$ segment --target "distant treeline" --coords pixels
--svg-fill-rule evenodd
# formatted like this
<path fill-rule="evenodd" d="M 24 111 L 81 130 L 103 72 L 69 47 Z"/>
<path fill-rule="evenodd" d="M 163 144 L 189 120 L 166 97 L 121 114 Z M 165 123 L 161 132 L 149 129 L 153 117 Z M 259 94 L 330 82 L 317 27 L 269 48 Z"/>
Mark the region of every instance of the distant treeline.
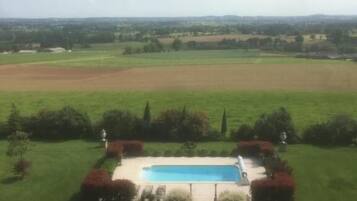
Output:
<path fill-rule="evenodd" d="M 310 18 L 293 19 L 285 18 L 272 18 L 264 19 L 264 23 L 254 18 L 248 20 L 244 18 L 225 17 L 223 18 L 206 18 L 150 19 L 128 19 L 102 18 L 87 20 L 74 19 L 52 20 L 0 20 L 0 51 L 15 51 L 23 48 L 30 49 L 34 48 L 63 47 L 70 50 L 75 44 L 85 47 L 90 47 L 90 44 L 97 43 L 110 43 L 116 41 L 135 41 L 148 42 L 156 38 L 172 36 L 189 36 L 210 35 L 233 34 L 242 34 L 263 35 L 276 38 L 282 35 L 289 36 L 321 34 L 332 35 L 337 32 L 342 35 L 349 35 L 357 29 L 357 22 L 349 18 L 327 18 L 321 18 Z M 225 41 L 227 44 L 220 44 L 221 48 L 229 46 L 230 48 L 247 45 L 243 43 L 235 44 L 230 41 Z M 274 41 L 270 42 L 266 39 L 268 41 L 262 41 L 264 48 L 274 46 Z M 197 48 L 204 49 L 209 48 L 207 44 L 200 44 Z M 296 49 L 296 47 L 287 47 L 284 49 Z M 250 47 L 254 41 L 249 42 Z M 310 22 L 304 24 L 304 20 Z M 238 23 L 242 21 L 247 23 Z M 342 41 L 333 41 L 339 43 Z M 291 46 L 287 44 L 282 46 Z"/>

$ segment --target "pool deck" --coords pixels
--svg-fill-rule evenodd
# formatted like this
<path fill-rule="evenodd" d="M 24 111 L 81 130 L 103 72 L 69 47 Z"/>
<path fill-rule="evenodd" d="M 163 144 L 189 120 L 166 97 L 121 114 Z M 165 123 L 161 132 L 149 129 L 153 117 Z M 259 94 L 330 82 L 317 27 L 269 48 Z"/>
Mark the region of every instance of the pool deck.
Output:
<path fill-rule="evenodd" d="M 139 157 L 135 158 L 122 159 L 122 165 L 117 167 L 114 172 L 112 179 L 127 179 L 131 180 L 142 187 L 146 185 L 154 185 L 154 191 L 156 187 L 160 185 L 166 185 L 166 190 L 168 193 L 171 189 L 178 188 L 185 189 L 189 192 L 190 187 L 188 183 L 151 183 L 146 181 L 141 178 L 141 172 L 142 168 L 151 166 L 152 165 L 235 165 L 237 162 L 237 158 L 219 157 L 149 157 Z M 244 186 L 239 184 L 226 182 L 205 183 L 199 182 L 192 184 L 192 195 L 194 201 L 209 201 L 214 199 L 214 184 L 217 183 L 217 195 L 226 190 L 243 192 L 249 195 L 249 186 Z M 265 178 L 265 169 L 256 159 L 245 158 L 244 160 L 248 175 L 248 179 L 251 181 L 256 179 Z"/>

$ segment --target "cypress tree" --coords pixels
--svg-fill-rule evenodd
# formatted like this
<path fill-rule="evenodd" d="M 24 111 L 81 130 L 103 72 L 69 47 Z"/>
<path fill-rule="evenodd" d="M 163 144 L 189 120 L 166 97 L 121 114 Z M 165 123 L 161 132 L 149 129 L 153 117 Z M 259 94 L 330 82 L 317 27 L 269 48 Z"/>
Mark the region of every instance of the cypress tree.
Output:
<path fill-rule="evenodd" d="M 12 134 L 21 129 L 21 117 L 19 112 L 15 104 L 12 104 L 12 107 L 11 112 L 8 118 L 7 122 L 9 134 Z"/>
<path fill-rule="evenodd" d="M 149 101 L 148 103 L 147 101 L 144 112 L 143 119 L 145 123 L 150 123 L 151 121 L 151 114 Z"/>
<path fill-rule="evenodd" d="M 221 134 L 225 136 L 225 135 L 227 131 L 227 122 L 226 111 L 224 108 L 223 117 L 222 115 L 221 130 Z"/>

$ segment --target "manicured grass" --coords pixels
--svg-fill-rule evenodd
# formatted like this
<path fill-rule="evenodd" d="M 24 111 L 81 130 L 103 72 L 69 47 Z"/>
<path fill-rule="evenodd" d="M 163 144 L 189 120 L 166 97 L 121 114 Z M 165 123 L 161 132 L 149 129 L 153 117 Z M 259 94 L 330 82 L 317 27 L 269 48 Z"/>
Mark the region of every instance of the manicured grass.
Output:
<path fill-rule="evenodd" d="M 77 193 L 78 193 L 80 184 L 85 175 L 102 155 L 102 150 L 98 148 L 98 144 L 76 140 L 77 141 L 69 141 L 53 143 L 45 142 L 33 142 L 27 158 L 31 160 L 33 165 L 30 175 L 22 181 L 18 181 L 11 179 L 11 172 L 10 159 L 4 154 L 7 147 L 7 141 L 0 141 L 0 161 L 0 200 L 7 200 L 16 201 L 29 200 L 74 201 L 78 200 Z M 288 152 L 282 155 L 294 169 L 294 176 L 297 184 L 296 201 L 314 201 L 318 200 L 331 201 L 341 200 L 346 201 L 354 201 L 357 196 L 357 148 L 323 148 L 307 145 L 289 145 Z M 235 147 L 235 143 L 231 142 L 211 142 L 209 143 L 198 143 L 197 149 L 202 149 L 220 151 L 230 151 Z M 154 151 L 162 151 L 177 149 L 183 144 L 179 143 L 157 143 L 151 142 L 145 144 L 145 150 Z M 113 161 L 108 160 L 103 166 L 113 167 Z"/>
<path fill-rule="evenodd" d="M 197 143 L 196 151 L 197 150 L 201 150 L 203 149 L 209 151 L 215 151 L 217 152 L 226 151 L 230 154 L 235 147 L 236 149 L 236 143 L 232 142 L 205 142 L 203 143 Z M 181 148 L 183 144 L 181 143 L 153 143 L 149 142 L 151 143 L 145 143 L 144 150 L 151 153 L 156 151 L 157 152 L 163 153 L 166 151 L 176 151 Z"/>
<path fill-rule="evenodd" d="M 191 91 L 174 91 L 170 92 L 160 91 L 154 92 L 0 92 L 0 121 L 4 121 L 10 113 L 11 103 L 15 103 L 22 114 L 27 115 L 33 114 L 37 112 L 41 109 L 56 109 L 66 105 L 69 105 L 88 113 L 93 121 L 99 120 L 104 112 L 111 109 L 124 109 L 129 110 L 141 116 L 143 112 L 146 101 L 150 102 L 153 116 L 158 115 L 162 110 L 170 108 L 176 108 L 180 109 L 185 106 L 189 109 L 194 110 L 198 110 L 207 112 L 213 127 L 219 129 L 222 114 L 225 107 L 227 111 L 228 125 L 230 129 L 236 128 L 238 124 L 247 123 L 254 123 L 257 118 L 263 113 L 271 112 L 280 107 L 286 107 L 291 114 L 294 122 L 299 131 L 314 123 L 324 121 L 336 114 L 345 113 L 357 116 L 357 93 L 347 92 L 340 93 L 306 92 L 284 92 L 280 91 L 262 92 L 245 92 L 223 91 L 219 92 L 209 91 L 205 92 Z"/>
<path fill-rule="evenodd" d="M 297 185 L 296 201 L 315 201 L 319 200 L 328 201 L 335 201 L 339 200 L 348 201 L 355 201 L 357 196 L 357 148 L 322 148 L 306 145 L 295 145 L 289 147 L 287 154 L 283 154 L 283 158 L 288 160 L 288 162 L 294 169 L 294 175 Z"/>
<path fill-rule="evenodd" d="M 22 181 L 13 179 L 11 171 L 11 160 L 5 154 L 7 147 L 7 141 L 0 141 L 0 201 L 22 201 L 26 200 L 31 201 L 49 200 L 54 201 L 61 201 L 78 200 L 76 195 L 79 191 L 80 185 L 84 177 L 96 162 L 103 154 L 102 149 L 98 148 L 98 144 L 81 141 L 69 141 L 57 143 L 32 142 L 30 149 L 26 158 L 32 161 L 32 168 L 29 176 Z"/>

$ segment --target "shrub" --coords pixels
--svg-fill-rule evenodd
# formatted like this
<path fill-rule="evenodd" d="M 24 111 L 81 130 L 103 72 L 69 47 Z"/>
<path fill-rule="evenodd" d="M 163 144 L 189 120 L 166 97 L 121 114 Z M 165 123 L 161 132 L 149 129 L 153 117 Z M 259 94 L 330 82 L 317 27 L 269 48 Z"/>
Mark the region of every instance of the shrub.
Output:
<path fill-rule="evenodd" d="M 353 139 L 357 136 L 357 121 L 351 117 L 347 115 L 337 115 L 327 122 L 325 123 L 319 123 L 311 126 L 305 130 L 304 135 L 304 141 L 308 143 L 319 145 L 349 145 L 353 143 Z"/>
<path fill-rule="evenodd" d="M 117 143 L 121 144 L 123 148 L 123 153 L 128 156 L 139 156 L 143 154 L 144 150 L 144 146 L 143 142 L 139 141 L 126 141 L 120 140 L 122 141 L 114 141 Z"/>
<path fill-rule="evenodd" d="M 131 201 L 136 195 L 136 188 L 134 183 L 129 180 L 113 180 L 108 186 L 108 194 L 109 200 L 114 201 Z"/>
<path fill-rule="evenodd" d="M 251 156 L 256 157 L 262 154 L 262 155 L 266 156 L 270 156 L 274 155 L 274 148 L 272 144 L 272 143 L 265 141 L 240 141 L 237 146 L 237 150 L 238 154 L 245 156 Z"/>
<path fill-rule="evenodd" d="M 123 147 L 121 143 L 116 141 L 114 142 L 110 142 L 108 145 L 108 147 L 106 151 L 106 156 L 112 158 L 116 158 L 120 159 L 123 153 Z"/>
<path fill-rule="evenodd" d="M 280 108 L 280 109 L 270 114 L 263 114 L 256 122 L 254 126 L 254 134 L 258 136 L 260 138 L 258 139 L 269 141 L 275 143 L 281 142 L 280 141 L 280 136 L 282 132 L 286 132 L 287 136 L 287 141 L 290 143 L 296 143 L 298 139 L 295 130 L 290 114 L 283 108 Z"/>
<path fill-rule="evenodd" d="M 247 199 L 247 195 L 246 195 L 242 192 L 237 192 L 225 191 L 221 193 L 220 194 L 218 198 L 218 201 L 246 201 Z"/>
<path fill-rule="evenodd" d="M 97 201 L 100 199 L 104 199 L 107 194 L 107 190 L 108 186 L 111 182 L 111 179 L 108 173 L 104 170 L 100 169 L 95 169 L 97 170 L 92 170 L 85 178 L 81 185 L 81 200 L 84 201 Z"/>
<path fill-rule="evenodd" d="M 200 140 L 208 136 L 209 126 L 208 117 L 205 113 L 197 112 L 186 112 L 185 110 L 181 111 L 177 110 L 168 110 L 163 112 L 154 120 L 152 125 L 153 127 L 156 139 L 164 140 L 177 141 L 193 141 Z"/>
<path fill-rule="evenodd" d="M 138 135 L 138 128 L 140 124 L 139 118 L 128 111 L 115 110 L 111 110 L 104 113 L 101 122 L 100 122 L 98 127 L 105 129 L 107 132 L 109 140 L 110 139 L 132 139 Z"/>
<path fill-rule="evenodd" d="M 264 164 L 267 174 L 268 175 L 273 176 L 277 173 L 285 173 L 289 175 L 292 175 L 293 169 L 288 165 L 287 161 L 284 161 L 279 158 L 273 157 L 266 157 L 264 160 Z"/>
<path fill-rule="evenodd" d="M 254 130 L 251 126 L 247 124 L 244 124 L 240 126 L 238 130 L 234 131 L 231 132 L 231 138 L 236 141 L 245 140 L 253 140 L 254 138 Z"/>
<path fill-rule="evenodd" d="M 14 172 L 17 176 L 18 175 L 22 178 L 24 178 L 29 172 L 29 170 L 31 166 L 31 162 L 23 159 L 21 159 L 15 163 L 14 168 Z"/>
<path fill-rule="evenodd" d="M 30 133 L 32 133 L 33 137 L 43 139 L 77 139 L 81 137 L 87 137 L 92 135 L 92 129 L 91 122 L 89 118 L 86 114 L 80 112 L 71 107 L 67 106 L 57 111 L 50 111 L 44 110 L 40 111 L 37 115 L 30 117 L 24 124 L 25 130 Z"/>
<path fill-rule="evenodd" d="M 272 179 L 268 178 L 259 180 L 256 180 L 252 181 L 251 186 L 252 201 L 292 201 L 294 200 L 295 184 L 293 178 L 289 175 L 285 173 L 277 173 Z"/>
<path fill-rule="evenodd" d="M 174 189 L 172 190 L 171 190 L 168 194 L 165 199 L 165 201 L 192 201 L 192 199 L 190 195 L 190 193 L 185 190 L 181 189 Z"/>

